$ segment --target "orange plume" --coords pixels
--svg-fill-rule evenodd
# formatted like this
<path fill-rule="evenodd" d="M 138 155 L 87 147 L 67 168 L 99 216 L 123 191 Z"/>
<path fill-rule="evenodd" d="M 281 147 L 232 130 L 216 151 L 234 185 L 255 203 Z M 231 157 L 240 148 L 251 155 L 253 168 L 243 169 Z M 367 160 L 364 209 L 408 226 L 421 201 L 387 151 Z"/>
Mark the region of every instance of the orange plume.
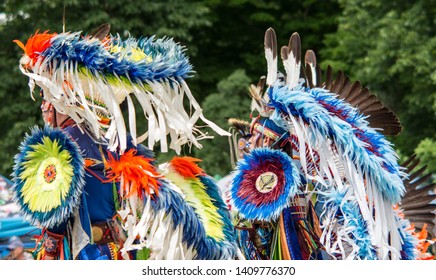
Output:
<path fill-rule="evenodd" d="M 417 240 L 416 248 L 418 251 L 417 259 L 422 260 L 434 260 L 436 256 L 434 256 L 428 252 L 428 249 L 431 244 L 436 241 L 436 237 L 429 241 L 428 236 L 427 225 L 428 224 L 424 223 L 420 232 L 415 227 L 414 223 L 410 223 L 410 226 L 406 230 L 410 232 Z M 397 203 L 397 205 L 394 205 L 394 210 L 397 211 L 397 215 L 402 219 L 406 218 L 405 217 L 404 213 L 402 212 L 400 208 Z"/>
<path fill-rule="evenodd" d="M 413 228 L 412 234 L 418 239 L 418 243 L 416 247 L 419 250 L 418 259 L 423 260 L 434 260 L 436 256 L 434 256 L 429 253 L 428 254 L 428 249 L 432 242 L 436 241 L 435 237 L 430 241 L 428 238 L 427 224 L 424 223 L 423 227 L 422 228 L 418 233 L 415 228 L 413 223 L 411 226 L 412 230 Z"/>
<path fill-rule="evenodd" d="M 32 64 L 36 62 L 42 52 L 48 48 L 51 44 L 50 40 L 56 35 L 56 33 L 50 34 L 46 30 L 43 34 L 38 34 L 38 30 L 34 35 L 29 38 L 25 46 L 24 45 L 21 41 L 17 40 L 13 40 L 19 47 L 23 49 L 25 53 L 31 60 Z"/>
<path fill-rule="evenodd" d="M 428 253 L 428 247 L 430 247 L 431 243 L 427 238 L 428 237 L 427 224 L 423 224 L 421 231 L 417 232 L 415 230 L 414 234 L 418 240 L 418 243 L 416 247 L 420 252 L 419 256 L 418 254 L 418 259 L 423 260 L 432 260 L 436 257 Z M 431 240 L 432 242 L 436 241 L 436 237 Z"/>
<path fill-rule="evenodd" d="M 110 154 L 108 154 L 108 160 L 106 166 L 109 170 L 107 174 L 108 181 L 114 181 L 119 182 L 123 177 L 123 185 L 119 186 L 128 194 L 124 197 L 127 197 L 135 193 L 141 198 L 143 197 L 143 191 L 153 198 L 158 194 L 158 191 L 161 184 L 158 179 L 162 176 L 157 172 L 155 168 L 151 163 L 152 159 L 144 157 L 140 155 L 136 155 L 136 150 L 132 149 L 122 155 L 118 161 Z"/>
<path fill-rule="evenodd" d="M 201 160 L 196 158 L 190 157 L 174 157 L 170 162 L 175 171 L 185 178 L 196 178 L 196 176 L 205 174 L 205 172 L 195 163 L 197 162 L 201 162 Z"/>

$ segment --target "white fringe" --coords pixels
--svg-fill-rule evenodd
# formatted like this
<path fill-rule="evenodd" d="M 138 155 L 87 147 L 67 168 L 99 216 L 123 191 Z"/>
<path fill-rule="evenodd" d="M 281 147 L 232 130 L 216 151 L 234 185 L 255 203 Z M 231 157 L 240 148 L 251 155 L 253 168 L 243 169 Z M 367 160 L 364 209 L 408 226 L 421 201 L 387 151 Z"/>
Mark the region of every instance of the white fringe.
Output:
<path fill-rule="evenodd" d="M 110 150 L 123 153 L 127 146 L 127 130 L 120 105 L 126 98 L 129 112 L 129 129 L 135 145 L 148 139 L 148 148 L 153 149 L 154 145 L 159 142 L 162 152 L 168 152 L 168 148 L 175 150 L 180 155 L 182 145 L 194 146 L 198 148 L 203 146 L 197 141 L 214 137 L 202 132 L 196 124 L 200 119 L 221 136 L 231 136 L 228 132 L 220 128 L 215 124 L 204 117 L 202 110 L 190 91 L 189 87 L 184 80 L 167 79 L 159 81 L 148 81 L 144 83 L 128 81 L 115 76 L 109 80 L 97 73 L 88 74 L 79 71 L 77 63 L 65 63 L 61 61 L 58 68 L 47 72 L 48 65 L 40 60 L 29 71 L 20 66 L 20 70 L 29 77 L 29 86 L 32 94 L 36 84 L 44 90 L 45 98 L 53 104 L 58 112 L 69 115 L 76 123 L 89 127 L 96 140 L 104 137 L 108 140 Z M 138 136 L 137 133 L 135 108 L 130 93 L 135 96 L 143 110 L 144 116 L 148 121 L 148 132 Z M 101 124 L 97 110 L 110 117 L 110 125 Z M 188 114 L 183 106 L 183 101 L 185 94 L 193 110 L 192 114 Z M 96 101 L 104 103 L 107 109 L 97 105 Z M 171 141 L 168 147 L 167 138 L 169 134 Z M 87 100 L 88 95 L 91 101 Z"/>
<path fill-rule="evenodd" d="M 300 161 L 302 171 L 308 179 L 326 188 L 328 193 L 330 190 L 347 191 L 347 199 L 354 200 L 358 203 L 361 214 L 367 225 L 367 229 L 373 246 L 378 248 L 378 259 L 387 259 L 390 255 L 391 259 L 400 259 L 401 238 L 398 232 L 399 227 L 392 205 L 384 199 L 367 174 L 361 170 L 349 159 L 346 151 L 341 151 L 337 146 L 338 152 L 334 151 L 331 147 L 333 143 L 310 125 L 306 125 L 301 118 L 290 115 L 288 122 L 291 128 L 289 133 L 297 135 Z M 357 259 L 359 248 L 350 236 L 350 228 L 338 224 L 335 218 L 338 208 L 324 210 L 321 223 L 322 232 L 321 243 L 325 246 L 327 253 L 334 258 L 339 255 L 341 259 Z M 315 150 L 319 157 L 319 167 L 308 172 L 309 164 L 308 160 L 315 160 Z M 314 192 L 322 194 L 322 190 L 318 188 Z M 313 170 L 317 174 L 312 174 Z"/>

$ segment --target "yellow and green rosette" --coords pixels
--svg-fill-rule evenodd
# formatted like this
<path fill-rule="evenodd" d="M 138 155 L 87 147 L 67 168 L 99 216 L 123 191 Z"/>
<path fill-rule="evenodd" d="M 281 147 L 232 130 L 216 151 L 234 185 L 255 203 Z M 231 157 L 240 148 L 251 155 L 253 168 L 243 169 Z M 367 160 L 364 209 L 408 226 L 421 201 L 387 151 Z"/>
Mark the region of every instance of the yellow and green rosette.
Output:
<path fill-rule="evenodd" d="M 84 184 L 84 163 L 78 145 L 68 137 L 69 136 L 60 130 L 46 126 L 42 129 L 35 127 L 33 128 L 30 135 L 26 135 L 25 140 L 21 143 L 20 151 L 15 157 L 15 162 L 13 174 L 13 193 L 14 199 L 20 206 L 25 217 L 31 221 L 31 223 L 45 227 L 52 227 L 60 224 L 68 219 L 78 207 Z"/>

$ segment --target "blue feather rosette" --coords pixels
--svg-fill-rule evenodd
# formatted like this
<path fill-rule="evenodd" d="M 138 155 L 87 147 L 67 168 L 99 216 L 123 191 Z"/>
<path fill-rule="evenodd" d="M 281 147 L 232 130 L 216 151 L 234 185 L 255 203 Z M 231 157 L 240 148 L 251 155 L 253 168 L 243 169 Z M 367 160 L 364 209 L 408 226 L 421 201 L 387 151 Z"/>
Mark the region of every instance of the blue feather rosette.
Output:
<path fill-rule="evenodd" d="M 258 148 L 247 154 L 237 163 L 237 170 L 230 189 L 230 196 L 232 205 L 239 213 L 243 217 L 252 220 L 270 221 L 278 218 L 282 210 L 289 206 L 292 197 L 296 195 L 300 181 L 298 170 L 291 158 L 286 153 L 276 150 L 265 148 Z"/>
<path fill-rule="evenodd" d="M 42 129 L 35 127 L 31 130 L 31 135 L 27 135 L 20 147 L 20 153 L 15 156 L 15 162 L 13 174 L 13 193 L 14 199 L 20 206 L 26 218 L 30 220 L 32 224 L 39 225 L 46 227 L 54 227 L 66 221 L 73 213 L 80 203 L 80 196 L 82 192 L 84 184 L 84 163 L 78 145 L 60 130 L 46 126 Z"/>

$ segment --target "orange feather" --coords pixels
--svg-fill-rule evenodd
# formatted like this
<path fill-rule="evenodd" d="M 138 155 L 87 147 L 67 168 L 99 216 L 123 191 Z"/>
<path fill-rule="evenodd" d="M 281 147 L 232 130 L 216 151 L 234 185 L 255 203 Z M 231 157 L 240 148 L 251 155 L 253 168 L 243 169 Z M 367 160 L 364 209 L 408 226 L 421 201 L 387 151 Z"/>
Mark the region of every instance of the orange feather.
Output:
<path fill-rule="evenodd" d="M 17 40 L 13 40 L 13 42 L 17 43 L 19 47 L 23 49 L 24 50 L 26 55 L 31 59 L 32 63 L 32 64 L 36 62 L 42 52 L 52 45 L 50 41 L 56 34 L 57 33 L 49 34 L 48 31 L 43 32 L 45 33 L 38 34 L 38 30 L 34 35 L 29 38 L 25 46 L 24 45 L 21 41 Z"/>
<path fill-rule="evenodd" d="M 144 191 L 153 198 L 158 195 L 158 191 L 161 184 L 158 179 L 162 176 L 156 171 L 156 168 L 150 163 L 154 160 L 140 155 L 136 155 L 136 150 L 132 149 L 122 155 L 118 161 L 110 154 L 108 154 L 108 160 L 106 166 L 109 170 L 107 174 L 108 181 L 114 181 L 119 182 L 123 178 L 124 184 L 120 187 L 124 188 L 125 193 L 127 193 L 126 197 L 136 193 L 142 199 Z"/>
<path fill-rule="evenodd" d="M 196 158 L 190 157 L 185 157 L 174 157 L 170 162 L 175 171 L 185 178 L 195 178 L 200 175 L 204 175 L 206 173 L 195 163 L 197 162 L 201 162 L 202 160 Z"/>
<path fill-rule="evenodd" d="M 427 225 L 425 222 L 424 224 L 421 230 L 422 231 L 417 231 L 414 224 L 412 223 L 411 223 L 409 228 L 407 229 L 412 235 L 416 237 L 417 241 L 416 248 L 418 251 L 417 259 L 422 260 L 431 260 L 435 259 L 435 256 L 431 255 L 428 251 L 429 246 L 433 243 L 432 242 L 436 241 L 436 237 L 429 241 L 428 236 Z"/>

